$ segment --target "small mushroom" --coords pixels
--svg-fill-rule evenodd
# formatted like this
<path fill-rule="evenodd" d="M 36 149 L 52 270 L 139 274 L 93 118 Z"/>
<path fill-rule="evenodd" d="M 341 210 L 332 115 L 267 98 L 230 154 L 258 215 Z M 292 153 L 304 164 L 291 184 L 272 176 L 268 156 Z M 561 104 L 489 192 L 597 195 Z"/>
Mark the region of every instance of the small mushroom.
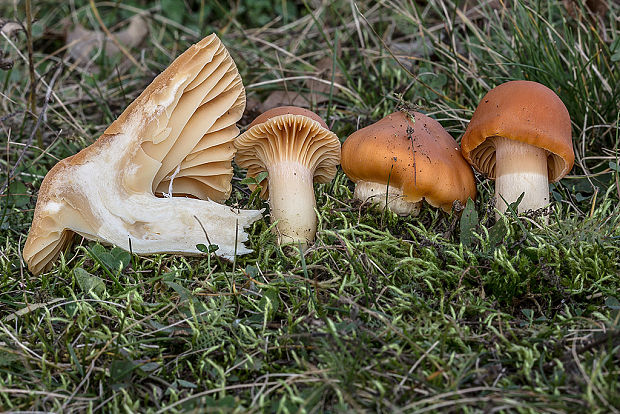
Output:
<path fill-rule="evenodd" d="M 77 154 L 61 161 L 49 171 L 41 185 L 30 231 L 23 250 L 23 255 L 31 271 L 37 274 L 50 267 L 55 258 L 69 245 L 75 232 L 87 238 L 115 245 L 139 254 L 164 253 L 200 254 L 195 245 L 208 242 L 220 246 L 216 253 L 228 258 L 251 251 L 242 244 L 248 238 L 243 229 L 260 217 L 260 211 L 236 211 L 212 200 L 222 201 L 230 195 L 234 146 L 232 142 L 238 133 L 235 123 L 239 120 L 245 107 L 245 92 L 234 62 L 218 38 L 210 35 L 188 49 L 151 83 L 145 90 L 94 143 Z M 155 192 L 160 193 L 166 197 L 156 197 Z"/>
<path fill-rule="evenodd" d="M 468 198 L 476 199 L 476 188 L 472 170 L 462 157 L 457 143 L 437 121 L 423 114 L 416 112 L 410 114 L 398 111 L 391 114 L 376 123 L 357 131 L 347 138 L 343 144 L 341 165 L 346 175 L 356 183 L 354 197 L 364 202 L 369 202 L 385 207 L 387 202 L 389 209 L 400 215 L 418 215 L 423 198 L 432 206 L 441 208 L 447 212 L 451 211 L 454 201 L 458 200 L 464 204 Z"/>
<path fill-rule="evenodd" d="M 561 100 L 552 90 L 541 84 L 530 81 L 512 81 L 500 85 L 488 92 L 483 98 L 474 113 L 461 142 L 463 155 L 468 162 L 488 177 L 495 180 L 496 207 L 502 213 L 506 211 L 507 205 L 516 201 L 523 192 L 524 196 L 518 207 L 519 212 L 539 209 L 549 204 L 549 182 L 559 181 L 573 167 L 574 157 L 571 135 L 571 123 L 569 113 Z"/>
<path fill-rule="evenodd" d="M 337 136 L 329 130 L 323 120 L 316 114 L 308 110 L 296 107 L 279 107 L 267 111 L 253 121 L 246 132 L 239 136 L 235 141 L 237 152 L 235 160 L 239 167 L 246 168 L 248 177 L 255 177 L 262 172 L 268 171 L 267 183 L 262 182 L 261 198 L 269 200 L 272 221 L 277 221 L 276 229 L 280 243 L 301 243 L 304 248 L 315 239 L 317 223 L 313 183 L 326 183 L 334 179 L 340 159 L 340 143 Z"/>

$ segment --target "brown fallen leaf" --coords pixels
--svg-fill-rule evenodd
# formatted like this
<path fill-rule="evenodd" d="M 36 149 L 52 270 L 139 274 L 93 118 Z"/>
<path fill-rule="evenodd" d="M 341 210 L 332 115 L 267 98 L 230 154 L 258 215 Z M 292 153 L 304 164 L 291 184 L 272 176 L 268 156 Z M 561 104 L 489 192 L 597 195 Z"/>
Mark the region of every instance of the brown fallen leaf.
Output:
<path fill-rule="evenodd" d="M 294 106 L 311 109 L 324 102 L 329 100 L 330 90 L 333 96 L 339 92 L 338 88 L 332 88 L 332 83 L 341 84 L 345 83 L 345 77 L 337 64 L 333 73 L 334 63 L 332 56 L 326 56 L 318 61 L 315 65 L 317 72 L 306 80 L 303 86 L 309 92 L 300 92 L 289 90 L 281 90 L 273 91 L 258 107 L 261 113 L 273 108 L 281 106 Z M 336 53 L 339 54 L 339 46 Z"/>
<path fill-rule="evenodd" d="M 22 24 L 18 22 L 2 19 L 0 17 L 0 31 L 8 37 L 13 37 L 19 32 L 25 30 Z"/>
<path fill-rule="evenodd" d="M 342 84 L 346 80 L 339 66 L 335 64 L 335 71 L 333 71 L 334 67 L 334 62 L 332 56 L 326 56 L 318 61 L 316 64 L 318 71 L 316 77 L 327 81 L 330 83 L 321 82 L 311 78 L 308 83 L 308 87 L 312 93 L 329 95 L 331 87 L 332 78 L 334 83 Z M 325 95 L 323 101 L 328 99 Z M 334 75 L 332 76 L 332 71 Z"/>
<path fill-rule="evenodd" d="M 8 70 L 12 68 L 14 63 L 12 59 L 5 57 L 5 53 L 2 51 L 0 51 L 0 70 Z"/>
<path fill-rule="evenodd" d="M 258 105 L 259 113 L 261 113 L 273 108 L 281 106 L 295 106 L 305 108 L 310 108 L 324 100 L 321 99 L 317 100 L 313 93 L 303 94 L 292 91 L 283 91 L 279 90 L 271 92 L 269 96 L 262 102 Z"/>
<path fill-rule="evenodd" d="M 605 0 L 585 0 L 585 6 L 586 10 L 595 17 L 597 16 L 604 17 L 607 12 L 609 8 L 608 2 Z M 576 0 L 564 0 L 564 5 L 571 17 L 576 18 L 579 14 L 579 5 Z"/>
<path fill-rule="evenodd" d="M 18 32 L 24 31 L 24 26 L 20 23 L 15 21 L 7 20 L 0 18 L 0 32 L 7 37 L 15 37 Z M 13 60 L 8 57 L 8 53 L 0 50 L 0 70 L 10 70 L 13 66 Z"/>
<path fill-rule="evenodd" d="M 104 48 L 106 55 L 111 56 L 118 54 L 120 50 L 117 45 L 102 32 L 89 30 L 78 24 L 71 30 L 67 32 L 66 41 L 69 55 L 77 62 L 84 62 L 89 60 L 93 51 L 97 48 Z M 128 49 L 139 46 L 144 40 L 148 33 L 146 21 L 141 16 L 137 15 L 130 19 L 130 25 L 125 29 L 112 33 L 118 42 Z"/>

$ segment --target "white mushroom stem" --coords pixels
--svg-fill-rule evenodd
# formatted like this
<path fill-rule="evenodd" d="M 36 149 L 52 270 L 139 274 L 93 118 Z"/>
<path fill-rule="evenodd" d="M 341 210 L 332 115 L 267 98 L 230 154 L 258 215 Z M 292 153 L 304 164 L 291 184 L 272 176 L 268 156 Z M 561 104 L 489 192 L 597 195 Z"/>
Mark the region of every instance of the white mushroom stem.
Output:
<path fill-rule="evenodd" d="M 280 243 L 301 243 L 303 249 L 314 240 L 317 224 L 317 217 L 315 211 L 315 197 L 313 185 L 313 172 L 306 166 L 298 162 L 290 161 L 282 161 L 268 166 L 269 200 L 272 222 L 277 222 L 276 229 L 279 236 Z"/>
<path fill-rule="evenodd" d="M 373 182 L 360 181 L 356 185 L 354 193 L 354 197 L 365 203 L 375 204 L 381 208 L 385 208 L 386 202 L 389 209 L 395 213 L 402 216 L 412 215 L 414 216 L 418 215 L 421 207 L 422 201 L 416 202 L 412 202 L 404 200 L 404 195 L 401 189 L 386 185 Z"/>
<path fill-rule="evenodd" d="M 494 141 L 496 149 L 496 181 L 495 185 L 496 199 L 496 208 L 503 213 L 507 210 L 507 205 L 516 201 L 523 192 L 524 196 L 518 207 L 518 212 L 543 208 L 549 204 L 549 189 L 547 163 L 547 154 L 546 150 L 524 143 L 502 137 L 495 137 Z"/>

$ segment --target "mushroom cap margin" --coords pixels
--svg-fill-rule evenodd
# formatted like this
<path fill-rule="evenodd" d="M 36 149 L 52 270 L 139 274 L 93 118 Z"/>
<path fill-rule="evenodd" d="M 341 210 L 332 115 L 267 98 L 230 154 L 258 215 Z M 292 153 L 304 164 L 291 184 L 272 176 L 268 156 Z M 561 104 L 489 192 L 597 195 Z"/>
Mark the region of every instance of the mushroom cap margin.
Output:
<path fill-rule="evenodd" d="M 313 112 L 303 108 L 293 107 L 279 107 L 265 112 L 258 117 L 250 124 L 249 128 L 234 141 L 237 152 L 234 160 L 240 167 L 247 169 L 247 177 L 257 177 L 260 173 L 268 170 L 268 165 L 282 161 L 295 161 L 306 165 L 313 173 L 313 183 L 328 183 L 335 177 L 341 156 L 341 145 L 337 136 L 328 129 L 324 121 Z M 265 199 L 269 198 L 268 180 L 264 179 L 261 183 L 261 198 Z M 255 189 L 251 184 L 250 189 Z"/>
<path fill-rule="evenodd" d="M 465 159 L 479 171 L 491 178 L 495 179 L 495 152 L 493 144 L 488 138 L 499 136 L 515 140 L 548 150 L 548 175 L 551 182 L 558 181 L 571 170 L 574 162 L 574 153 L 572 144 L 570 115 L 563 102 L 551 89 L 537 82 L 520 80 L 506 82 L 492 89 L 484 96 L 476 109 L 461 141 L 462 152 Z"/>

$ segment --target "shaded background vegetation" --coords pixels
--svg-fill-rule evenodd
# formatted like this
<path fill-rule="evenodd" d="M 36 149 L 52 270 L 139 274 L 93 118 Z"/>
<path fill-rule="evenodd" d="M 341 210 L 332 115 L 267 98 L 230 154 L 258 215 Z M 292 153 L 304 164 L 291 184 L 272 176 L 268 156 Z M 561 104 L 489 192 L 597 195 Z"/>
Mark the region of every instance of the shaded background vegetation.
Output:
<path fill-rule="evenodd" d="M 207 406 L 216 411 L 431 411 L 617 412 L 620 408 L 620 301 L 620 249 L 618 121 L 620 43 L 618 6 L 612 2 L 498 1 L 218 1 L 41 2 L 31 2 L 31 29 L 26 24 L 25 2 L 0 6 L 0 16 L 26 26 L 0 38 L 3 63 L 0 120 L 0 244 L 0 406 L 8 410 L 101 411 L 185 411 Z M 39 277 L 29 275 L 20 256 L 42 178 L 57 161 L 91 144 L 147 84 L 190 44 L 215 30 L 237 63 L 247 89 L 248 107 L 240 125 L 245 126 L 261 111 L 280 104 L 306 105 L 321 115 L 341 139 L 406 104 L 437 118 L 458 141 L 480 99 L 491 87 L 511 79 L 530 79 L 554 89 L 569 108 L 577 162 L 569 177 L 551 187 L 555 203 L 548 227 L 532 216 L 494 218 L 491 184 L 478 176 L 479 198 L 458 217 L 425 207 L 418 218 L 402 218 L 352 201 L 353 184 L 340 171 L 334 182 L 317 187 L 319 231 L 316 244 L 303 257 L 279 248 L 269 230 L 269 217 L 250 228 L 253 253 L 222 264 L 212 257 L 188 258 L 165 255 L 134 257 L 118 249 L 78 240 L 50 272 Z M 149 34 L 128 56 L 94 51 L 89 62 L 76 63 L 65 37 L 79 23 L 88 30 L 123 29 L 136 14 L 143 17 Z M 237 169 L 230 203 L 247 208 L 267 208 L 240 183 L 245 173 Z"/>

